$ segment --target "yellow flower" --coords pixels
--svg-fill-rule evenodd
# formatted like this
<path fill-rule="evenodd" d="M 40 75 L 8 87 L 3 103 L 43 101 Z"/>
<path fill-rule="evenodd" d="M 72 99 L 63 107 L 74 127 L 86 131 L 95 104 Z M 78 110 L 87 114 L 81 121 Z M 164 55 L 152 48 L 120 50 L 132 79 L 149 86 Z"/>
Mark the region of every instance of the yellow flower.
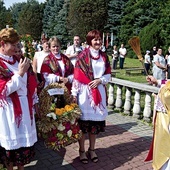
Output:
<path fill-rule="evenodd" d="M 55 142 L 51 142 L 51 145 L 54 146 L 55 146 Z"/>
<path fill-rule="evenodd" d="M 78 139 L 79 138 L 79 134 L 75 134 L 75 138 Z"/>
<path fill-rule="evenodd" d="M 66 112 L 65 108 L 63 108 L 59 109 L 63 112 L 61 113 L 65 113 Z"/>
<path fill-rule="evenodd" d="M 63 114 L 63 113 L 62 109 L 56 108 L 55 109 L 55 114 L 59 116 Z"/>
<path fill-rule="evenodd" d="M 79 106 L 75 103 L 71 103 L 70 105 L 75 108 L 75 107 Z"/>
<path fill-rule="evenodd" d="M 74 108 L 74 107 L 70 105 L 67 105 L 64 107 L 67 112 L 73 110 Z"/>

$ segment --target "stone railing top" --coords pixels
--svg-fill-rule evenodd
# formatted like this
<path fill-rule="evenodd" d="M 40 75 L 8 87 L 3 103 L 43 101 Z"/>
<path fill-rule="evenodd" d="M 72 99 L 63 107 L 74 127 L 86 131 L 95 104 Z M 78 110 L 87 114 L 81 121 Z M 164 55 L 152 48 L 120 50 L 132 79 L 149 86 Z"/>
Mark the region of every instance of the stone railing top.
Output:
<path fill-rule="evenodd" d="M 155 87 L 151 85 L 139 83 L 133 82 L 126 80 L 124 80 L 112 77 L 110 82 L 108 83 L 111 83 L 127 87 L 134 89 L 138 89 L 139 90 L 148 92 L 155 93 L 157 94 L 159 89 L 158 87 Z"/>

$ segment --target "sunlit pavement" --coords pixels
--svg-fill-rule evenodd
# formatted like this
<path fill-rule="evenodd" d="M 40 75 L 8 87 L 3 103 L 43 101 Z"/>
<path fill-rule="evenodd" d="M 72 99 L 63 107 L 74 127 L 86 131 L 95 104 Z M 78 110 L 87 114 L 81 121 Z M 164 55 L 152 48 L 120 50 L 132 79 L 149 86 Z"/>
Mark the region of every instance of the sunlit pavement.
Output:
<path fill-rule="evenodd" d="M 79 160 L 78 143 L 74 143 L 59 151 L 54 151 L 50 149 L 46 148 L 42 140 L 39 140 L 36 144 L 36 155 L 33 161 L 25 167 L 25 170 L 152 170 L 151 162 L 144 162 L 151 142 L 152 136 L 152 127 L 149 126 L 141 121 L 129 116 L 123 116 L 119 113 L 113 113 L 111 110 L 107 119 L 107 124 L 106 131 L 98 136 L 96 143 L 96 152 L 99 159 L 98 163 L 94 163 L 89 159 L 89 164 L 82 164 Z M 86 150 L 88 150 L 88 139 L 85 143 L 86 145 Z"/>

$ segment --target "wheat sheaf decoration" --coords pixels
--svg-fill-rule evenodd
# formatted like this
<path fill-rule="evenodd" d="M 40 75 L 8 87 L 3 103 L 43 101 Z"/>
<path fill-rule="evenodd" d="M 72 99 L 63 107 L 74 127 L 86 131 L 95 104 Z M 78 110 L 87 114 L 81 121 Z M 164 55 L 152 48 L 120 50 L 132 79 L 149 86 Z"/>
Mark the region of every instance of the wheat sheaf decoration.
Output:
<path fill-rule="evenodd" d="M 131 38 L 128 42 L 131 47 L 137 56 L 140 61 L 143 60 L 142 54 L 141 53 L 140 44 L 140 40 L 138 36 L 135 36 Z"/>
<path fill-rule="evenodd" d="M 144 60 L 141 53 L 140 42 L 140 40 L 138 36 L 135 36 L 131 38 L 128 42 L 131 47 L 132 48 L 134 52 L 137 56 L 140 62 L 141 62 L 146 74 L 148 75 L 148 74 L 144 65 Z"/>

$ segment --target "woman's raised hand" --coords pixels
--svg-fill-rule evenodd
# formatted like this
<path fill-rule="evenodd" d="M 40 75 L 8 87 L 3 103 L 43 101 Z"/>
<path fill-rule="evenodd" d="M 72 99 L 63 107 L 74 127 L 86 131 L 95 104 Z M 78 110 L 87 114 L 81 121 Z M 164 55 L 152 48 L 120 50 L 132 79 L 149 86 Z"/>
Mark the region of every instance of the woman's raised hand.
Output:
<path fill-rule="evenodd" d="M 19 69 L 18 74 L 23 77 L 24 75 L 27 71 L 30 66 L 30 59 L 29 59 L 25 57 L 24 59 L 21 58 L 19 62 L 18 69 L 18 71 Z"/>

